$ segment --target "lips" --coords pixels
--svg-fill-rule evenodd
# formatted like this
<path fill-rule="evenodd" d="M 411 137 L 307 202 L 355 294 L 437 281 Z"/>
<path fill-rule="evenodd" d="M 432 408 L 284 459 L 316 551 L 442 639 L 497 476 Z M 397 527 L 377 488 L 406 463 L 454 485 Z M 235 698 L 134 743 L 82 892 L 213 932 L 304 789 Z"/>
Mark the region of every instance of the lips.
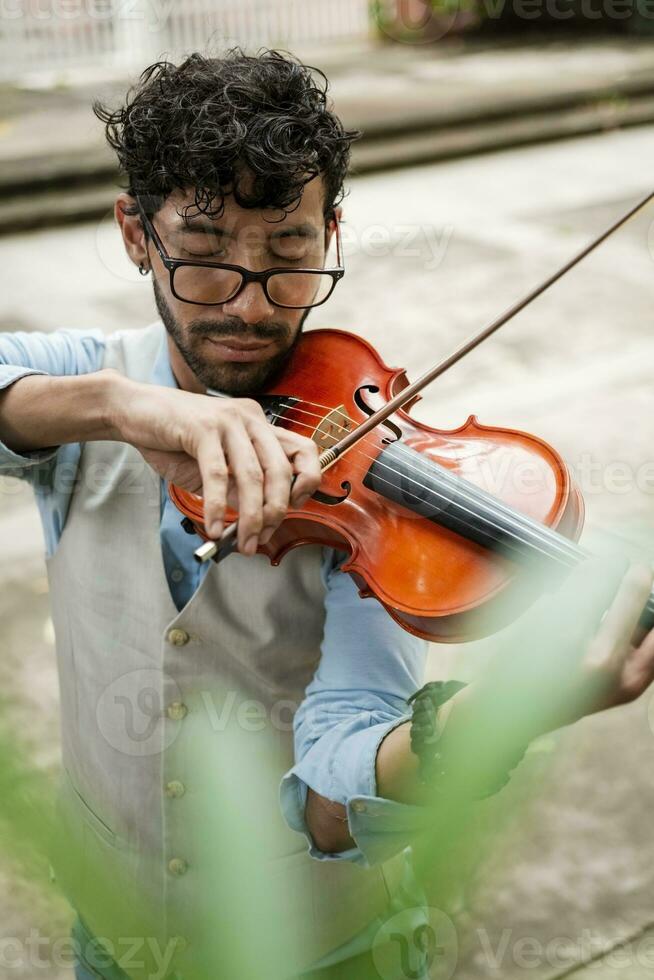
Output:
<path fill-rule="evenodd" d="M 214 347 L 224 361 L 244 362 L 266 360 L 276 351 L 276 341 L 265 341 L 245 340 L 241 338 L 227 338 L 215 339 L 207 336 L 205 339 Z"/>

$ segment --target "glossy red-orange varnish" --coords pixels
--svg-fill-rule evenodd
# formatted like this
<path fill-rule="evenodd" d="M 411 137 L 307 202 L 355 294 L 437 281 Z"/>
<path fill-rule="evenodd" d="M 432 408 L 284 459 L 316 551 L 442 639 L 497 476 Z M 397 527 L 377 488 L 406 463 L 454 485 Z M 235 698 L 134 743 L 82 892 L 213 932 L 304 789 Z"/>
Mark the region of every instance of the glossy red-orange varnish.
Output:
<path fill-rule="evenodd" d="M 324 473 L 321 491 L 340 497 L 346 482 L 352 486 L 347 499 L 333 507 L 312 499 L 300 510 L 292 510 L 263 552 L 276 565 L 291 548 L 306 544 L 330 545 L 348 550 L 350 557 L 343 569 L 354 576 L 363 596 L 375 596 L 401 625 L 415 634 L 437 641 L 459 641 L 475 638 L 507 622 L 535 594 L 528 584 L 529 572 L 363 487 L 362 478 L 390 435 L 384 425 L 367 436 Z M 579 536 L 583 521 L 583 503 L 560 456 L 535 435 L 481 425 L 472 415 L 458 430 L 442 431 L 414 420 L 403 410 L 391 418 L 402 429 L 403 443 L 451 470 L 519 511 L 573 539 Z M 302 405 L 288 413 L 283 425 L 309 437 L 332 408 L 341 407 L 356 423 L 367 417 L 354 401 L 356 390 L 369 384 L 380 389 L 375 395 L 364 391 L 365 402 L 375 409 L 408 383 L 403 370 L 388 369 L 372 346 L 355 335 L 339 330 L 316 330 L 305 333 L 285 369 L 266 392 L 302 398 Z M 204 538 L 202 498 L 172 485 L 171 498 Z"/>

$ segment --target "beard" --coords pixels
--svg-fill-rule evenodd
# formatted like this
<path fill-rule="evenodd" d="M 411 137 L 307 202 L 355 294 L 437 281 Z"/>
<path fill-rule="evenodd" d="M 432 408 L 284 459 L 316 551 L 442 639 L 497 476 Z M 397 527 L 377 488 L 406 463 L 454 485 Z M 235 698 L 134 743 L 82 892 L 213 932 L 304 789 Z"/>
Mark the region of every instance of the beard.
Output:
<path fill-rule="evenodd" d="M 310 310 L 306 310 L 296 331 L 281 322 L 246 324 L 238 317 L 225 317 L 219 320 L 193 320 L 185 330 L 178 322 L 157 282 L 153 280 L 154 295 L 157 309 L 167 332 L 172 339 L 184 360 L 201 383 L 207 387 L 235 397 L 250 396 L 260 392 L 282 368 L 289 359 L 301 337 L 303 327 Z M 275 342 L 280 347 L 280 351 L 266 361 L 211 363 L 200 353 L 205 338 L 218 339 L 239 336 L 250 339 Z"/>

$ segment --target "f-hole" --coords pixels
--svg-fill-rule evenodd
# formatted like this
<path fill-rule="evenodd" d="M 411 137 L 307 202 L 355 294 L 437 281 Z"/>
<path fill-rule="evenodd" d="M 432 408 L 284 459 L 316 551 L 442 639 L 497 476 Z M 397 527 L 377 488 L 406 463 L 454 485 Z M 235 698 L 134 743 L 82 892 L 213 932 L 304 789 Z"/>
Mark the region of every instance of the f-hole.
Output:
<path fill-rule="evenodd" d="M 379 387 L 375 385 L 365 385 L 358 388 L 354 394 L 354 400 L 356 405 L 368 416 L 372 416 L 375 410 L 365 402 L 362 392 L 368 392 L 371 394 L 375 394 L 379 393 Z M 385 444 L 389 445 L 401 440 L 402 436 L 402 432 L 400 428 L 391 421 L 387 419 L 382 424 L 388 428 L 396 438 L 383 437 L 381 441 Z"/>
<path fill-rule="evenodd" d="M 311 498 L 329 506 L 333 506 L 341 503 L 347 499 L 351 492 L 352 487 L 350 481 L 343 481 L 340 487 L 345 491 L 343 495 L 339 496 L 327 494 L 319 490 L 315 491 Z"/>

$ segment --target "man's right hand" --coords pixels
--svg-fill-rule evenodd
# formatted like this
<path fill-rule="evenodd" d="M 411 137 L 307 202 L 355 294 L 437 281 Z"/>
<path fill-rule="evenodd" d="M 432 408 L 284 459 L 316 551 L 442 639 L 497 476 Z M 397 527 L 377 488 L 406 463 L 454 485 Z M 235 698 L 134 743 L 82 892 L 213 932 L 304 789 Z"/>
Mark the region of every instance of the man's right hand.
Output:
<path fill-rule="evenodd" d="M 115 430 L 115 437 L 136 447 L 151 466 L 164 478 L 187 490 L 202 494 L 204 501 L 205 527 L 212 538 L 217 539 L 223 530 L 227 504 L 238 512 L 238 548 L 244 554 L 254 554 L 259 544 L 265 544 L 285 517 L 289 506 L 300 507 L 319 487 L 321 475 L 316 444 L 310 439 L 269 423 L 259 405 L 253 400 L 241 398 L 228 399 L 133 382 L 116 374 L 110 401 L 110 423 Z"/>

